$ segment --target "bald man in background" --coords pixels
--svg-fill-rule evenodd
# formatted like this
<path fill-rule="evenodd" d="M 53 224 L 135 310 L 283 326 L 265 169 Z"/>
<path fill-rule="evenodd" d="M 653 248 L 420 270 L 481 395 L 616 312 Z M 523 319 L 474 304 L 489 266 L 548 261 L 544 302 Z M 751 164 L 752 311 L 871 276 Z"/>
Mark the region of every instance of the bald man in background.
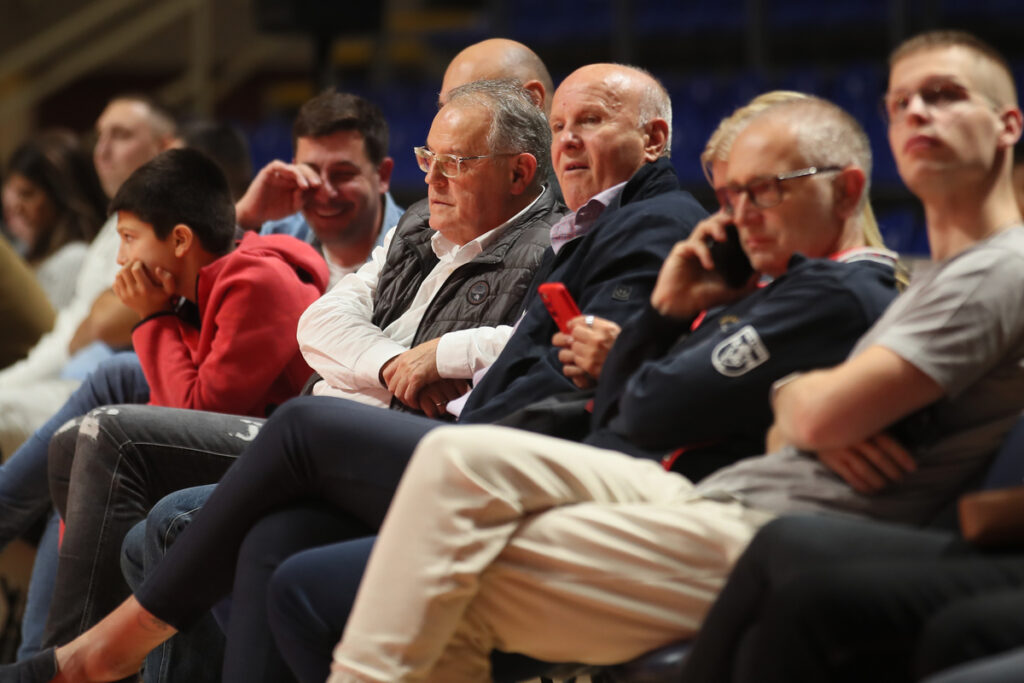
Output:
<path fill-rule="evenodd" d="M 447 99 L 447 93 L 456 87 L 473 81 L 494 79 L 511 78 L 517 79 L 531 95 L 536 103 L 546 114 L 550 114 L 551 105 L 549 96 L 553 91 L 553 83 L 545 64 L 531 49 L 519 42 L 500 38 L 485 40 L 465 48 L 453 58 L 445 72 L 439 97 L 439 104 L 443 105 Z"/>
<path fill-rule="evenodd" d="M 476 43 L 465 48 L 453 58 L 446 69 L 438 99 L 438 107 L 443 106 L 447 100 L 447 95 L 452 89 L 473 81 L 510 78 L 516 79 L 530 94 L 537 106 L 549 117 L 551 109 L 551 96 L 554 90 L 553 82 L 544 63 L 537 54 L 524 44 L 504 38 L 493 38 Z M 551 166 L 546 179 L 546 184 L 552 190 L 557 201 L 564 202 L 556 174 Z"/>

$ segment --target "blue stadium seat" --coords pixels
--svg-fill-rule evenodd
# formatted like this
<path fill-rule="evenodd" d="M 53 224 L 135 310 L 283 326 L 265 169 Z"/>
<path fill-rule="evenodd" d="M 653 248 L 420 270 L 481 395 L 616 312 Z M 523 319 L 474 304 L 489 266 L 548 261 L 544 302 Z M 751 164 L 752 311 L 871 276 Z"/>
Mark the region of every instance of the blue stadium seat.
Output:
<path fill-rule="evenodd" d="M 291 134 L 291 122 L 281 118 L 273 118 L 264 121 L 255 127 L 247 130 L 247 136 L 250 146 L 253 168 L 255 172 L 270 162 L 277 159 L 290 161 L 293 157 Z"/>
<path fill-rule="evenodd" d="M 664 83 L 669 92 L 673 107 L 673 137 L 672 160 L 683 185 L 701 184 L 705 182 L 699 159 L 708 138 L 720 119 L 721 102 L 721 83 L 713 77 L 697 76 L 697 77 L 668 80 Z"/>
<path fill-rule="evenodd" d="M 788 0 L 784 2 L 765 3 L 764 9 L 766 22 L 770 29 L 792 29 L 804 27 L 823 28 L 831 27 L 846 28 L 854 24 L 877 26 L 884 26 L 888 16 L 888 0 L 860 0 L 856 2 L 821 2 L 817 0 Z"/>
<path fill-rule="evenodd" d="M 514 38 L 534 47 L 563 40 L 579 41 L 583 36 L 590 40 L 607 38 L 611 32 L 613 13 L 611 0 L 577 0 L 571 3 L 560 3 L 547 0 L 518 0 L 509 14 L 510 37 Z"/>
<path fill-rule="evenodd" d="M 826 80 L 824 72 L 819 68 L 812 66 L 810 67 L 800 67 L 784 71 L 776 78 L 772 89 L 787 90 L 792 90 L 809 94 L 827 97 L 826 90 Z"/>
<path fill-rule="evenodd" d="M 689 641 L 681 641 L 676 643 L 657 649 L 629 662 L 608 667 L 596 674 L 610 683 L 677 683 L 681 680 L 683 667 L 689 647 Z"/>
<path fill-rule="evenodd" d="M 389 123 L 390 137 L 390 153 L 394 158 L 395 166 L 392 178 L 393 189 L 410 189 L 417 192 L 422 192 L 424 177 L 413 157 L 412 148 L 424 144 L 433 118 L 436 113 L 438 89 L 417 83 L 398 86 L 372 93 L 368 97 L 378 103 Z"/>
<path fill-rule="evenodd" d="M 637 3 L 634 12 L 634 25 L 638 36 L 659 36 L 669 34 L 675 37 L 705 33 L 711 31 L 718 33 L 734 33 L 744 30 L 746 18 L 746 0 L 720 0 L 716 2 L 680 2 L 676 0 L 651 0 L 643 3 Z"/>
<path fill-rule="evenodd" d="M 960 0 L 939 0 L 937 8 L 940 16 L 948 20 L 967 19 L 974 21 L 989 21 L 1004 22 L 1024 19 L 1024 4 L 1017 0 L 973 0 L 967 3 Z"/>

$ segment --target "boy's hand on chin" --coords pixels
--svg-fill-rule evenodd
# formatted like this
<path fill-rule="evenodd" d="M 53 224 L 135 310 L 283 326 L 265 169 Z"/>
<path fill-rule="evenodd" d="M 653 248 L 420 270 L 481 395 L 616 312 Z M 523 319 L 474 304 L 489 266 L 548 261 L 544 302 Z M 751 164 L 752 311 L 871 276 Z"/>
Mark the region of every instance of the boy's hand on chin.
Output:
<path fill-rule="evenodd" d="M 125 305 L 144 318 L 159 312 L 172 310 L 172 298 L 175 294 L 175 279 L 172 273 L 158 266 L 152 273 L 142 261 L 131 261 L 121 268 L 115 279 L 113 286 L 114 291 Z"/>

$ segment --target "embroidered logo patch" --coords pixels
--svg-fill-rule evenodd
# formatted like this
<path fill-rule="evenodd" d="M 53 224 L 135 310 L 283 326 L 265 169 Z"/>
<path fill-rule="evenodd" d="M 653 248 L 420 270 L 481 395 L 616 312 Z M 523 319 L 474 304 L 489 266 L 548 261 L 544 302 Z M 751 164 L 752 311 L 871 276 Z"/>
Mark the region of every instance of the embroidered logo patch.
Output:
<path fill-rule="evenodd" d="M 719 343 L 713 350 L 711 359 L 713 367 L 722 374 L 729 377 L 736 377 L 744 374 L 760 365 L 769 359 L 770 354 L 752 325 L 746 325 L 737 332 Z"/>
<path fill-rule="evenodd" d="M 617 301 L 629 301 L 632 287 L 621 285 L 615 288 L 612 293 L 611 298 Z"/>
<path fill-rule="evenodd" d="M 477 305 L 481 303 L 486 299 L 489 292 L 489 285 L 486 281 L 482 280 L 472 284 L 469 288 L 466 295 L 467 300 L 472 304 Z"/>

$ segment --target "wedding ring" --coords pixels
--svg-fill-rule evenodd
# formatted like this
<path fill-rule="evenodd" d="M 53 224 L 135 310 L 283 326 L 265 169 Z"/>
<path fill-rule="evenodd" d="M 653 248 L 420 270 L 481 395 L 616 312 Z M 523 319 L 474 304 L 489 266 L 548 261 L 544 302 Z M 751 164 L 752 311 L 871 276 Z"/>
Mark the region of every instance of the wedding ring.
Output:
<path fill-rule="evenodd" d="M 588 315 L 586 316 L 585 317 L 585 324 L 588 328 L 592 328 L 593 326 L 594 321 L 595 317 L 592 315 Z"/>

